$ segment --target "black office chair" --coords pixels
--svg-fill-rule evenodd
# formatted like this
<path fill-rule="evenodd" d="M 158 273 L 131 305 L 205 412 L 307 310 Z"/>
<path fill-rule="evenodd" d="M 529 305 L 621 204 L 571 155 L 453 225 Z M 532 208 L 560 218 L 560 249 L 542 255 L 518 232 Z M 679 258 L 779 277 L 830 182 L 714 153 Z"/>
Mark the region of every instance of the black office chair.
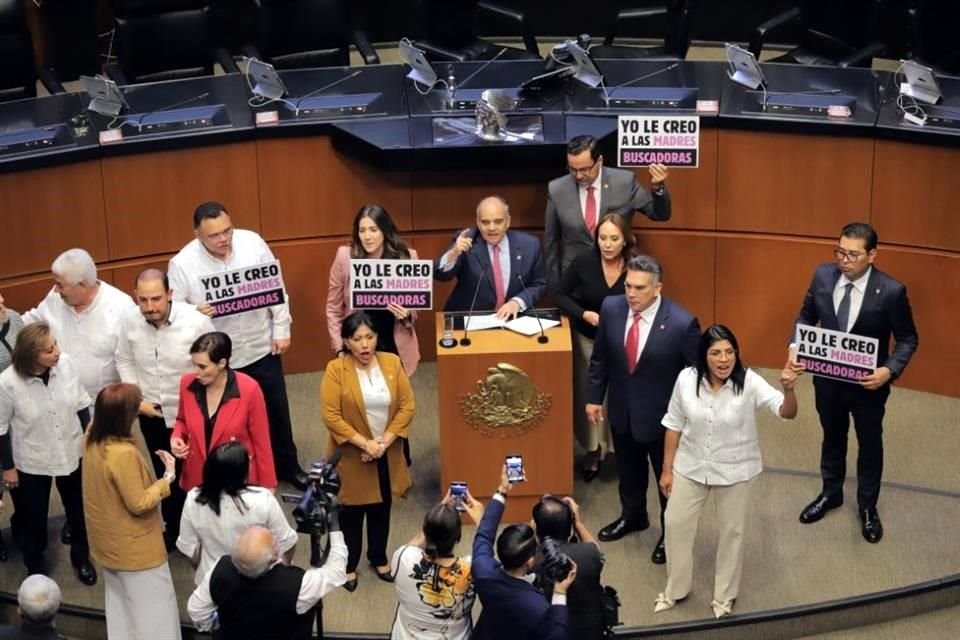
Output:
<path fill-rule="evenodd" d="M 64 88 L 57 80 L 53 69 L 36 69 L 31 35 L 27 25 L 23 0 L 0 0 L 0 60 L 4 60 L 4 67 L 0 75 L 0 101 L 8 101 L 36 97 L 37 93 L 36 84 L 38 77 L 50 93 L 65 93 Z"/>
<path fill-rule="evenodd" d="M 416 39 L 415 46 L 423 50 L 429 59 L 437 61 L 457 61 L 488 60 L 498 55 L 500 60 L 540 59 L 539 48 L 532 28 L 524 12 L 505 7 L 494 2 L 466 0 L 413 0 L 412 4 L 419 17 L 419 23 L 425 26 L 425 37 Z M 514 30 L 519 29 L 525 48 L 502 47 L 477 36 L 477 22 L 492 19 L 498 23 L 508 25 Z"/>
<path fill-rule="evenodd" d="M 120 85 L 213 75 L 213 64 L 218 61 L 227 73 L 238 72 L 237 66 L 226 50 L 214 48 L 210 39 L 209 8 L 207 0 L 113 0 L 115 26 L 114 47 L 118 61 L 107 65 L 107 74 Z"/>
<path fill-rule="evenodd" d="M 907 11 L 908 40 L 906 56 L 932 67 L 942 74 L 953 75 L 960 73 L 960 47 L 956 34 L 957 27 L 960 22 L 960 4 L 952 0 L 919 0 L 911 4 Z"/>
<path fill-rule="evenodd" d="M 640 59 L 659 58 L 684 60 L 689 48 L 691 27 L 696 5 L 695 0 L 671 0 L 665 4 L 623 9 L 617 11 L 608 29 L 602 45 L 597 45 L 591 48 L 591 56 L 600 59 Z M 663 21 L 663 44 L 656 46 L 632 46 L 614 45 L 615 38 L 629 30 L 638 34 L 643 25 Z"/>
<path fill-rule="evenodd" d="M 764 22 L 756 28 L 748 49 L 759 59 L 764 45 L 775 34 L 792 31 L 786 41 L 799 42 L 798 46 L 784 54 L 766 61 L 816 66 L 870 67 L 874 56 L 880 55 L 886 48 L 884 44 L 877 40 L 878 24 L 885 0 L 866 0 L 839 2 L 835 0 L 806 0 L 801 3 Z"/>
<path fill-rule="evenodd" d="M 378 64 L 380 60 L 365 31 L 350 29 L 344 0 L 253 0 L 257 7 L 257 20 L 259 31 L 256 47 L 248 46 L 243 48 L 245 55 L 269 62 L 279 69 L 306 68 L 332 66 L 348 66 L 350 62 L 350 43 L 354 44 L 367 64 Z"/>

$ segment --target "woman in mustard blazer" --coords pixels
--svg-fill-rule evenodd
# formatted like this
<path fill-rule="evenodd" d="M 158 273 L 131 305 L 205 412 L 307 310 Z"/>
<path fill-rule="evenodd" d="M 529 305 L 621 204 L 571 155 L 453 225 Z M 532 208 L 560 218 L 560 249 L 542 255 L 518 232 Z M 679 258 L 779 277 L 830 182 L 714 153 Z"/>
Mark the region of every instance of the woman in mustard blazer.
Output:
<path fill-rule="evenodd" d="M 363 522 L 367 520 L 367 558 L 381 580 L 392 582 L 386 551 L 392 498 L 404 496 L 412 483 L 402 449 L 416 408 L 411 386 L 398 356 L 377 351 L 377 336 L 372 318 L 366 312 L 357 312 L 344 319 L 341 331 L 344 346 L 339 356 L 328 363 L 320 388 L 323 418 L 329 432 L 328 456 L 339 446 L 343 454 L 338 467 L 342 482 L 340 499 L 343 506 L 340 521 L 349 552 L 346 589 L 353 592 L 358 584 L 356 571 L 362 548 Z"/>

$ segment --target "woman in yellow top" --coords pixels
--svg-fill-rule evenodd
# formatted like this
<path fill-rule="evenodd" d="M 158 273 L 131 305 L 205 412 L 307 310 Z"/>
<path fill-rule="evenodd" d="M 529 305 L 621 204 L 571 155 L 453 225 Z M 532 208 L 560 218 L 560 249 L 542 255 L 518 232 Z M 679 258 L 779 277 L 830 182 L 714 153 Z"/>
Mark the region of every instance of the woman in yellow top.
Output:
<path fill-rule="evenodd" d="M 98 396 L 95 405 L 95 418 L 87 434 L 82 462 L 83 497 L 88 539 L 92 558 L 103 567 L 105 582 L 105 607 L 108 639 L 147 638 L 154 640 L 177 640 L 181 639 L 178 607 L 163 538 L 163 526 L 159 508 L 160 501 L 170 495 L 170 486 L 175 478 L 175 458 L 162 449 L 155 452 L 167 472 L 155 482 L 130 432 L 142 399 L 140 389 L 133 384 L 115 383 L 104 388 Z"/>
<path fill-rule="evenodd" d="M 367 522 L 367 558 L 379 578 L 389 582 L 393 581 L 386 553 L 392 498 L 404 496 L 412 483 L 402 449 L 416 408 L 411 386 L 398 356 L 377 351 L 377 337 L 371 317 L 366 312 L 355 312 L 346 318 L 340 328 L 344 345 L 339 356 L 328 363 L 320 388 L 323 418 L 329 432 L 328 455 L 339 446 L 343 454 L 338 467 L 343 487 L 339 497 L 343 505 L 340 520 L 349 553 L 345 588 L 352 593 L 358 585 L 356 570 L 361 555 L 364 518 Z"/>

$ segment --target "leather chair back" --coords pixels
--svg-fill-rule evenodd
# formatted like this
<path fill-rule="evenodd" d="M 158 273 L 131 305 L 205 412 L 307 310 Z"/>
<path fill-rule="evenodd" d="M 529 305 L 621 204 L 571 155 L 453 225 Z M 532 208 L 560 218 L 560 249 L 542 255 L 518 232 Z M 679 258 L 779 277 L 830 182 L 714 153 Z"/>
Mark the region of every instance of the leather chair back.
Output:
<path fill-rule="evenodd" d="M 261 0 L 258 15 L 259 30 L 258 49 L 264 58 L 280 69 L 349 65 L 350 27 L 344 0 Z"/>
<path fill-rule="evenodd" d="M 0 75 L 0 101 L 4 101 L 35 97 L 37 77 L 31 35 L 27 26 L 23 0 L 0 0 L 0 58 L 3 62 L 3 71 Z"/>
<path fill-rule="evenodd" d="M 210 39 L 207 0 L 114 0 L 115 27 L 115 47 L 120 67 L 129 83 L 146 82 L 212 75 L 214 56 Z"/>

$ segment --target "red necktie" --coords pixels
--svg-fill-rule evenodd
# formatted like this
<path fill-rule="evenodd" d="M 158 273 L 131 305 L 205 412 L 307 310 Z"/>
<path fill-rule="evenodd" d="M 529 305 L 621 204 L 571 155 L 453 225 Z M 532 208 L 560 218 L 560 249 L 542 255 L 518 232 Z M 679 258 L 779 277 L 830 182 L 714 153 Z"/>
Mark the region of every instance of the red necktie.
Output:
<path fill-rule="evenodd" d="M 634 312 L 634 318 L 628 332 L 625 344 L 626 358 L 629 372 L 632 374 L 635 369 L 638 357 L 639 341 L 639 325 L 641 317 L 641 312 Z"/>
<path fill-rule="evenodd" d="M 498 244 L 493 247 L 493 262 L 492 266 L 496 297 L 496 309 L 498 309 L 505 303 L 505 294 L 502 270 L 500 262 L 500 254 L 501 250 Z"/>
<path fill-rule="evenodd" d="M 597 209 L 596 200 L 594 194 L 594 185 L 587 186 L 587 192 L 585 208 L 585 224 L 591 235 L 594 235 L 597 222 Z"/>

